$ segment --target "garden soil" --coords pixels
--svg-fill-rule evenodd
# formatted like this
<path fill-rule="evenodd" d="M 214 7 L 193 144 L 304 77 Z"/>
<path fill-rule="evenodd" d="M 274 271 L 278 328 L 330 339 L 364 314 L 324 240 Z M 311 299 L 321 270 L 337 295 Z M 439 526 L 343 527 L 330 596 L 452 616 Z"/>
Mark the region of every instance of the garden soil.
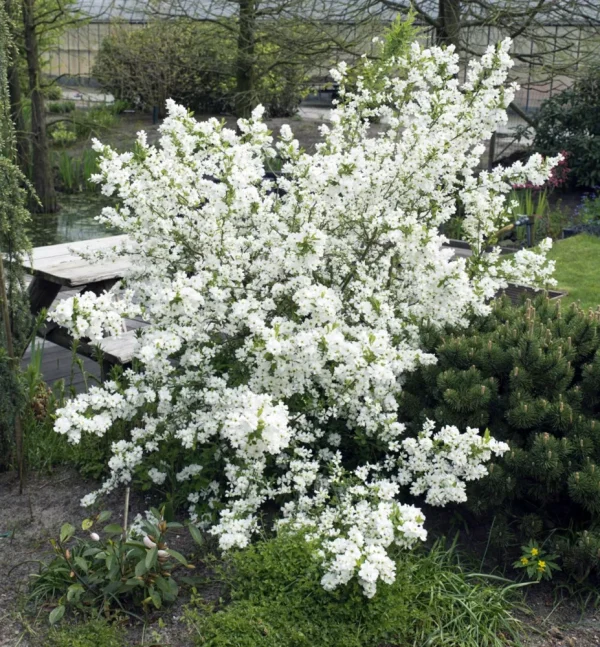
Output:
<path fill-rule="evenodd" d="M 58 469 L 49 474 L 32 474 L 28 476 L 23 494 L 19 494 L 18 481 L 14 473 L 0 474 L 0 571 L 0 647 L 44 647 L 49 607 L 35 610 L 27 606 L 27 590 L 28 574 L 37 571 L 40 561 L 53 555 L 49 540 L 57 536 L 61 525 L 68 521 L 79 528 L 86 514 L 79 504 L 81 497 L 96 487 L 96 483 L 83 480 L 74 469 Z M 534 628 L 524 643 L 528 647 L 600 647 L 600 612 L 592 609 L 584 612 L 580 602 L 565 600 L 559 603 L 549 587 L 531 587 L 525 600 L 532 611 L 521 617 L 525 626 Z M 128 628 L 127 644 L 133 647 L 193 647 L 193 637 L 182 618 L 184 605 L 190 600 L 185 592 L 176 603 L 160 619 L 151 617 L 144 631 L 139 625 Z M 123 523 L 123 492 L 118 492 L 110 496 L 104 507 L 113 511 L 113 521 Z M 209 584 L 199 589 L 199 594 L 205 602 L 218 601 L 222 591 L 217 583 Z M 186 533 L 171 540 L 171 546 L 187 555 L 193 552 L 194 546 Z M 130 503 L 130 518 L 150 505 L 140 496 L 133 496 Z M 191 557 L 198 574 L 205 575 L 202 562 Z"/>

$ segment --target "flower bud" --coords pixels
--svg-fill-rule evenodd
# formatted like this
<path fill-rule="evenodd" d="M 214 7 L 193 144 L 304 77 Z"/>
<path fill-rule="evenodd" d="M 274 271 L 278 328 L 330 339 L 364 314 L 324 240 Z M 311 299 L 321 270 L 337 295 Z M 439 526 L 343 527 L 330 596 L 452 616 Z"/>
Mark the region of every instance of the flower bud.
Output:
<path fill-rule="evenodd" d="M 90 535 L 90 539 L 95 542 L 96 542 L 100 541 L 100 537 L 97 533 L 93 532 Z"/>
<path fill-rule="evenodd" d="M 146 535 L 143 539 L 143 542 L 147 549 L 152 549 L 156 547 L 156 544 L 147 536 Z"/>

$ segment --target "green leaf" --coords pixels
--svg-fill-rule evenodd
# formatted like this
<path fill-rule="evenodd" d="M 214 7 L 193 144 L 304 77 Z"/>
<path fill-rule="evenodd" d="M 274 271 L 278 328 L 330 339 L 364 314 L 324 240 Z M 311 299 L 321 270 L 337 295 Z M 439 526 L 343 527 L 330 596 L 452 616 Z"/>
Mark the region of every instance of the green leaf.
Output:
<path fill-rule="evenodd" d="M 62 543 L 66 542 L 71 539 L 75 532 L 75 527 L 69 523 L 65 523 L 60 530 L 60 542 Z"/>
<path fill-rule="evenodd" d="M 103 523 L 109 520 L 112 515 L 112 512 L 108 511 L 102 511 L 98 516 L 98 521 L 99 523 Z"/>
<path fill-rule="evenodd" d="M 113 594 L 120 590 L 122 585 L 123 584 L 119 581 L 112 581 L 103 589 L 103 593 L 108 595 Z"/>
<path fill-rule="evenodd" d="M 82 530 L 86 531 L 92 528 L 94 521 L 88 518 L 83 520 L 81 525 L 82 529 Z"/>
<path fill-rule="evenodd" d="M 185 566 L 189 565 L 185 557 L 180 553 L 172 549 L 167 549 L 167 553 L 170 555 L 180 563 Z"/>
<path fill-rule="evenodd" d="M 107 534 L 112 535 L 121 534 L 123 533 L 123 529 L 120 525 L 116 524 L 110 524 L 106 526 L 105 525 L 104 532 Z"/>
<path fill-rule="evenodd" d="M 89 548 L 84 551 L 83 556 L 84 557 L 95 557 L 100 552 L 100 548 Z"/>
<path fill-rule="evenodd" d="M 87 574 L 89 566 L 87 562 L 83 557 L 79 556 L 78 556 L 74 558 L 75 565 L 76 564 L 77 565 Z"/>
<path fill-rule="evenodd" d="M 145 558 L 144 558 L 137 563 L 135 569 L 135 574 L 138 578 L 139 577 L 143 576 L 147 571 L 146 565 L 145 562 Z"/>
<path fill-rule="evenodd" d="M 160 609 L 162 604 L 162 600 L 160 595 L 157 591 L 153 591 L 150 595 L 151 598 L 153 603 L 156 608 L 156 609 Z"/>
<path fill-rule="evenodd" d="M 203 545 L 203 538 L 199 530 L 195 525 L 191 524 L 188 527 L 191 535 L 194 541 L 199 545 Z"/>
<path fill-rule="evenodd" d="M 165 503 L 162 509 L 162 514 L 165 521 L 169 522 L 173 522 L 174 518 L 174 514 L 173 505 L 171 501 Z"/>
<path fill-rule="evenodd" d="M 147 552 L 145 559 L 145 565 L 148 570 L 150 570 L 156 565 L 158 552 L 158 547 L 156 546 Z"/>
<path fill-rule="evenodd" d="M 49 621 L 51 625 L 53 625 L 60 621 L 64 615 L 66 609 L 64 605 L 59 605 L 50 613 L 49 617 Z"/>
<path fill-rule="evenodd" d="M 84 590 L 83 586 L 79 582 L 68 587 L 67 592 L 67 601 L 71 601 L 74 599 L 78 600 Z"/>

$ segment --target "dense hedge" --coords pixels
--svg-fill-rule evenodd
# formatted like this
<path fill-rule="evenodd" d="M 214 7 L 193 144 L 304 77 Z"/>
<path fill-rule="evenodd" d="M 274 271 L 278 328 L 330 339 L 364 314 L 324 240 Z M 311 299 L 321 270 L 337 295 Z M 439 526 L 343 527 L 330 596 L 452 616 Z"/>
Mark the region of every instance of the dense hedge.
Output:
<path fill-rule="evenodd" d="M 554 155 L 563 151 L 569 151 L 570 179 L 579 186 L 592 187 L 600 183 L 600 68 L 593 71 L 570 88 L 544 102 L 539 113 L 534 142 L 535 150 L 545 155 Z"/>
<path fill-rule="evenodd" d="M 495 525 L 506 543 L 550 538 L 562 557 L 564 566 L 580 578 L 600 565 L 600 314 L 583 311 L 574 305 L 565 308 L 544 298 L 517 308 L 505 298 L 496 304 L 490 317 L 476 321 L 467 330 L 448 333 L 428 332 L 430 350 L 434 350 L 439 359 L 437 365 L 425 367 L 409 378 L 401 400 L 401 419 L 409 420 L 417 431 L 425 417 L 446 424 L 490 430 L 492 436 L 509 444 L 511 449 L 502 459 L 489 465 L 489 476 L 470 488 L 468 504 L 476 514 L 496 518 Z"/>
<path fill-rule="evenodd" d="M 153 22 L 142 28 L 118 27 L 102 43 L 94 68 L 94 75 L 104 89 L 114 94 L 116 98 L 126 100 L 145 109 L 157 106 L 163 112 L 166 99 L 171 98 L 191 109 L 220 113 L 233 112 L 236 87 L 235 65 L 236 59 L 236 33 L 210 24 L 178 20 Z M 270 117 L 294 115 L 306 88 L 306 64 L 299 60 L 295 62 L 281 61 L 282 48 L 276 43 L 261 38 L 256 47 L 256 82 L 254 103 L 263 103 Z"/>

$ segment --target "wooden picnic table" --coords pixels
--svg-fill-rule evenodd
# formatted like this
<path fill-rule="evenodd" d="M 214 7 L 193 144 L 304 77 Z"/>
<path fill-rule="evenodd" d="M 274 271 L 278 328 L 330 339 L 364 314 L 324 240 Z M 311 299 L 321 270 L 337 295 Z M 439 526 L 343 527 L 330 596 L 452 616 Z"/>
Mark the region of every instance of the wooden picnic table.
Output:
<path fill-rule="evenodd" d="M 110 288 L 123 277 L 132 262 L 128 259 L 102 263 L 92 263 L 81 258 L 79 254 L 112 249 L 125 241 L 128 236 L 121 235 L 91 240 L 33 248 L 31 256 L 23 262 L 24 269 L 34 277 L 29 286 L 30 307 L 33 314 L 37 315 L 43 310 L 51 307 L 61 289 L 65 288 L 81 293 L 90 291 L 98 295 Z M 125 364 L 131 362 L 135 343 L 135 330 L 130 330 L 118 338 L 108 337 L 98 345 L 103 353 L 103 361 L 108 364 L 120 363 Z M 38 333 L 54 343 L 67 348 L 72 348 L 73 339 L 65 329 L 52 322 L 43 326 Z M 96 352 L 94 345 L 84 342 L 79 343 L 77 351 L 92 358 Z"/>

